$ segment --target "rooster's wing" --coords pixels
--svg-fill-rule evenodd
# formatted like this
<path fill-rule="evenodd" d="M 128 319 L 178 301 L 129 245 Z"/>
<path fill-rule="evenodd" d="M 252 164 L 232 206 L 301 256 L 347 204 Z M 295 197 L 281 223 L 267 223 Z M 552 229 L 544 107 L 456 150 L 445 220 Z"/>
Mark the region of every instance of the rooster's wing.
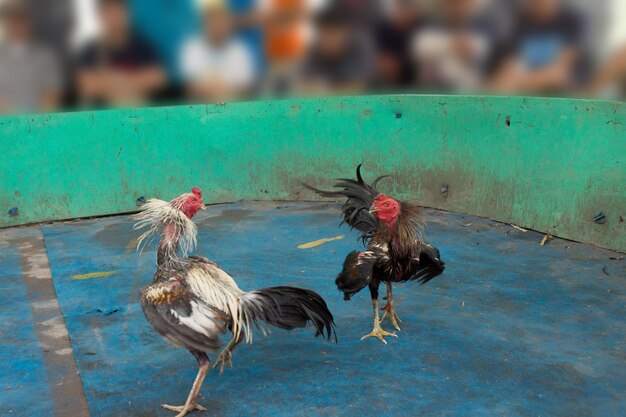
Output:
<path fill-rule="evenodd" d="M 221 344 L 219 335 L 225 332 L 228 319 L 219 311 L 209 306 L 194 294 L 180 281 L 175 279 L 162 282 L 158 282 L 146 287 L 141 291 L 140 298 L 144 314 L 155 330 L 174 344 L 188 349 L 202 352 L 219 348 Z"/>
<path fill-rule="evenodd" d="M 417 281 L 422 285 L 443 273 L 445 268 L 445 264 L 440 258 L 440 253 L 438 249 L 432 245 L 424 242 L 419 242 L 419 256 L 410 260 L 409 270 L 398 282 L 411 281 Z"/>

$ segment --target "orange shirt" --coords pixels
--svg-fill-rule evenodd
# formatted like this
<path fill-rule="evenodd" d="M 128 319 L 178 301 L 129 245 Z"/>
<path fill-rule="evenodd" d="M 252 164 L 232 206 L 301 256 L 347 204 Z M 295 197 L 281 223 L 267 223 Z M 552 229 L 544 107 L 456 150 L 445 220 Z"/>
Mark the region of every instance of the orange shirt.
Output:
<path fill-rule="evenodd" d="M 300 58 L 303 54 L 305 50 L 304 27 L 305 23 L 304 16 L 306 8 L 306 0 L 270 0 L 270 4 L 266 22 L 264 35 L 266 56 L 269 62 L 283 61 L 291 61 Z"/>

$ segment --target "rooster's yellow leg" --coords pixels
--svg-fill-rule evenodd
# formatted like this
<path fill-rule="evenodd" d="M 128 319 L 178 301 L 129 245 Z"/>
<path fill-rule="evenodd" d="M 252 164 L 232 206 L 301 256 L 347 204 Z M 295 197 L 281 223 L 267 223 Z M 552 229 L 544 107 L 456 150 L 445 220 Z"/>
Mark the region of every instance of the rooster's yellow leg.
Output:
<path fill-rule="evenodd" d="M 401 330 L 399 324 L 402 322 L 397 315 L 394 304 L 393 299 L 392 290 L 392 286 L 391 282 L 387 282 L 387 303 L 382 309 L 384 313 L 381 319 L 381 323 L 385 318 L 388 314 L 392 324 L 397 331 Z"/>
<path fill-rule="evenodd" d="M 203 382 L 209 370 L 210 366 L 210 362 L 207 361 L 201 365 L 185 405 L 181 406 L 172 406 L 167 404 L 163 404 L 162 407 L 169 410 L 174 411 L 178 413 L 176 417 L 183 417 L 190 412 L 194 410 L 198 410 L 202 411 L 206 410 L 206 408 L 198 404 L 196 400 Z"/>
<path fill-rule="evenodd" d="M 233 337 L 227 346 L 222 350 L 213 366 L 213 370 L 220 364 L 220 374 L 222 374 L 227 364 L 232 368 L 233 367 L 232 358 L 232 352 L 237 345 L 242 341 L 243 335 L 240 334 L 238 337 Z"/>
<path fill-rule="evenodd" d="M 381 321 L 379 316 L 378 299 L 372 299 L 373 308 L 374 312 L 374 327 L 372 332 L 362 337 L 361 340 L 363 340 L 367 338 L 374 337 L 386 344 L 387 343 L 384 337 L 397 337 L 397 335 L 386 331 L 381 328 L 380 323 Z"/>

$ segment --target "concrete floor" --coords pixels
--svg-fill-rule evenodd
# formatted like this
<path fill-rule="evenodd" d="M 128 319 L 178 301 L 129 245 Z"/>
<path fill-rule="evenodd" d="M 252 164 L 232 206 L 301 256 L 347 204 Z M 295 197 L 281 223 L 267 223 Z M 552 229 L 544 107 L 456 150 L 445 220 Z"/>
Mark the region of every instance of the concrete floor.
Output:
<path fill-rule="evenodd" d="M 264 338 L 259 332 L 252 345 L 241 345 L 234 354 L 234 367 L 220 376 L 212 372 L 201 392 L 208 411 L 191 415 L 222 416 L 407 416 L 626 416 L 626 261 L 619 254 L 557 239 L 540 246 L 543 235 L 473 217 L 428 210 L 427 237 L 440 249 L 448 267 L 444 275 L 422 287 L 411 283 L 399 284 L 394 294 L 404 329 L 386 346 L 375 340 L 359 341 L 360 337 L 371 330 L 371 308 L 367 290 L 345 303 L 333 284 L 346 252 L 359 247 L 355 233 L 338 227 L 338 207 L 314 203 L 243 203 L 210 207 L 198 217 L 199 253 L 212 259 L 234 276 L 243 290 L 276 285 L 296 285 L 316 290 L 326 299 L 337 320 L 339 344 L 313 338 L 311 329 L 288 332 L 277 330 Z M 169 345 L 150 328 L 139 307 L 137 294 L 151 279 L 154 268 L 154 251 L 134 252 L 134 233 L 129 215 L 0 231 L 0 363 L 0 416 L 173 416 L 158 406 L 164 402 L 183 404 L 196 372 L 195 360 L 188 352 Z M 307 249 L 296 248 L 300 244 L 341 235 L 346 237 Z"/>

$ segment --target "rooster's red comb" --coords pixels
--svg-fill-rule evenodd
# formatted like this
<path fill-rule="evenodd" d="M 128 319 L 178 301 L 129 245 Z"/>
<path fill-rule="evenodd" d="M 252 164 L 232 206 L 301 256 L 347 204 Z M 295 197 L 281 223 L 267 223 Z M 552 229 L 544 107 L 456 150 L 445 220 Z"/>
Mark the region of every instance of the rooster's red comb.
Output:
<path fill-rule="evenodd" d="M 196 195 L 197 197 L 202 198 L 202 190 L 200 188 L 196 187 L 192 187 L 192 194 Z"/>

